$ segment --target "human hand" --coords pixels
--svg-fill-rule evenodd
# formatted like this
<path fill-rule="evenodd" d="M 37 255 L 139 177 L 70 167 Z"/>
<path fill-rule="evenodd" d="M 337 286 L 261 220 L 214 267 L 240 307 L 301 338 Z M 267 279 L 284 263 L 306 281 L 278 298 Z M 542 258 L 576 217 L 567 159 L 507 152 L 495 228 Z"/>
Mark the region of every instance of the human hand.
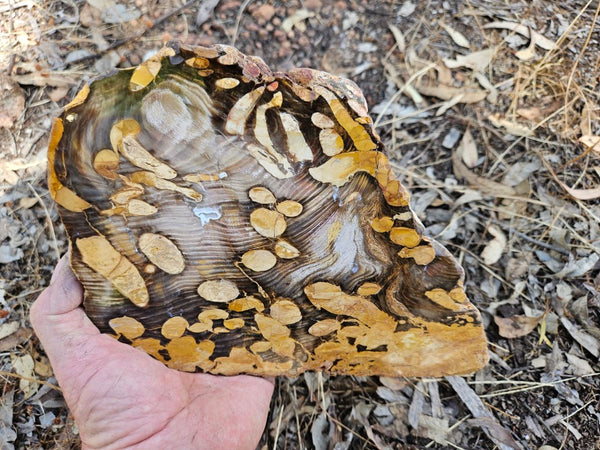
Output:
<path fill-rule="evenodd" d="M 77 424 L 84 448 L 114 449 L 118 448 L 255 449 L 266 422 L 273 386 L 271 380 L 245 375 L 228 377 L 180 372 L 168 368 L 141 351 L 100 333 L 81 308 L 83 290 L 70 268 L 66 257 L 63 257 L 55 269 L 50 286 L 43 291 L 31 308 L 31 322 L 50 360 L 56 377 Z"/>

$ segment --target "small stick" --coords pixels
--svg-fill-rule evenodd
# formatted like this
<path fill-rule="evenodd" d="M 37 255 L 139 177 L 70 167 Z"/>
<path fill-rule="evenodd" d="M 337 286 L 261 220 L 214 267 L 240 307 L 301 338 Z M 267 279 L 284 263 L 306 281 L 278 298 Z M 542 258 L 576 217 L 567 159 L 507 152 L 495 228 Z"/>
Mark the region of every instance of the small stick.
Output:
<path fill-rule="evenodd" d="M 537 245 L 548 250 L 551 250 L 564 255 L 568 255 L 571 253 L 566 249 L 549 244 L 531 237 L 524 233 L 516 230 L 511 230 L 513 233 L 527 241 Z M 497 220 L 490 217 L 486 217 L 478 213 L 473 211 L 473 215 L 484 221 L 489 221 L 501 227 L 505 225 L 501 222 Z"/>

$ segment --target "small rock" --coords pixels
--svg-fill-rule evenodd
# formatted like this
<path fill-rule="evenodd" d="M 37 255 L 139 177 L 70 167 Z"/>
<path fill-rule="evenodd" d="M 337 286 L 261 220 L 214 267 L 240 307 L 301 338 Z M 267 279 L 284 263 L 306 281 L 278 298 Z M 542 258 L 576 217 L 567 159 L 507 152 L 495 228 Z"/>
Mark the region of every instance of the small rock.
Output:
<path fill-rule="evenodd" d="M 298 39 L 298 43 L 300 48 L 309 48 L 310 44 L 310 41 L 308 37 L 304 35 L 301 35 Z"/>
<path fill-rule="evenodd" d="M 286 38 L 286 33 L 281 30 L 278 29 L 274 31 L 273 36 L 278 42 L 283 42 Z"/>
<path fill-rule="evenodd" d="M 442 143 L 442 147 L 449 149 L 453 148 L 456 144 L 461 136 L 461 131 L 454 127 L 452 127 L 450 131 L 446 134 Z"/>
<path fill-rule="evenodd" d="M 229 0 L 231 1 L 221 2 L 219 8 L 218 6 L 218 11 L 222 13 L 223 12 L 230 10 L 236 10 L 240 7 L 241 3 L 239 0 Z"/>
<path fill-rule="evenodd" d="M 108 72 L 113 69 L 119 64 L 121 59 L 117 52 L 111 50 L 98 60 L 96 62 L 94 65 L 96 72 L 101 74 Z"/>
<path fill-rule="evenodd" d="M 404 3 L 398 12 L 398 16 L 402 17 L 406 17 L 410 16 L 414 12 L 416 8 L 415 4 L 409 1 Z"/>
<path fill-rule="evenodd" d="M 378 49 L 377 45 L 374 44 L 369 42 L 362 42 L 357 45 L 357 50 L 358 52 L 367 53 L 373 52 L 377 50 Z"/>
<path fill-rule="evenodd" d="M 317 11 L 321 9 L 323 5 L 321 0 L 305 0 L 303 4 L 306 9 L 313 11 Z"/>
<path fill-rule="evenodd" d="M 101 23 L 101 14 L 100 10 L 92 6 L 87 2 L 83 4 L 83 5 L 79 14 L 79 18 L 81 25 L 88 27 L 98 27 Z"/>
<path fill-rule="evenodd" d="M 46 412 L 45 414 L 40 415 L 38 419 L 41 427 L 44 429 L 46 429 L 53 425 L 56 417 L 54 413 L 50 412 Z"/>
<path fill-rule="evenodd" d="M 264 4 L 255 10 L 252 14 L 255 19 L 266 22 L 272 19 L 275 13 L 275 9 L 272 5 Z"/>

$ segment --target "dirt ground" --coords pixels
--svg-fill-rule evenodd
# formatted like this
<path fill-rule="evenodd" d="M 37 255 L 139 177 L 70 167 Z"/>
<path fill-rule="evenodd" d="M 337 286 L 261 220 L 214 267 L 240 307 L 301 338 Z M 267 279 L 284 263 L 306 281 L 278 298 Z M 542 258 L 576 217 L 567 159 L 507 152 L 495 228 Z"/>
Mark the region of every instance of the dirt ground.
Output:
<path fill-rule="evenodd" d="M 79 448 L 77 432 L 43 351 L 30 326 L 27 315 L 32 301 L 49 282 L 52 269 L 66 248 L 66 237 L 45 183 L 46 149 L 51 121 L 86 81 L 109 70 L 137 65 L 173 38 L 188 44 L 232 43 L 245 53 L 259 55 L 275 70 L 307 65 L 353 79 L 363 90 L 396 171 L 413 195 L 413 207 L 426 225 L 428 234 L 443 242 L 465 267 L 467 294 L 482 313 L 491 350 L 491 364 L 472 376 L 434 379 L 393 379 L 381 377 L 334 377 L 311 373 L 293 379 L 279 378 L 261 448 L 292 449 L 407 448 L 520 449 L 600 449 L 600 262 L 600 41 L 597 3 L 591 2 L 516 1 L 297 1 L 207 0 L 203 1 L 23 0 L 0 0 L 0 374 L 2 385 L 0 412 L 0 448 Z"/>

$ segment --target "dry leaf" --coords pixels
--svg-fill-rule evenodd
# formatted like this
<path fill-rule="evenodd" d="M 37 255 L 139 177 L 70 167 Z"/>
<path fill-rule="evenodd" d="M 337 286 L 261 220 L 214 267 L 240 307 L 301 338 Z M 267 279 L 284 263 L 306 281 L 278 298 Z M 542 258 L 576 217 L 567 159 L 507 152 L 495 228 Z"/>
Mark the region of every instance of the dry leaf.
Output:
<path fill-rule="evenodd" d="M 398 16 L 407 17 L 413 14 L 416 9 L 416 5 L 413 2 L 409 1 L 404 1 L 398 12 Z"/>
<path fill-rule="evenodd" d="M 0 352 L 4 352 L 9 351 L 20 345 L 21 345 L 28 341 L 32 335 L 32 330 L 29 328 L 23 328 L 21 327 L 14 333 L 0 340 Z"/>
<path fill-rule="evenodd" d="M 311 435 L 313 444 L 316 450 L 327 450 L 328 446 L 328 438 L 329 424 L 326 413 L 323 412 L 317 416 L 313 423 L 311 427 Z"/>
<path fill-rule="evenodd" d="M 65 86 L 61 86 L 63 87 L 55 87 L 57 88 L 51 90 L 48 95 L 49 97 L 53 102 L 57 102 L 64 98 L 67 94 L 69 90 L 69 88 Z"/>
<path fill-rule="evenodd" d="M 472 168 L 477 165 L 478 157 L 478 151 L 476 143 L 472 135 L 467 128 L 459 145 L 458 151 L 460 152 L 463 161 L 467 167 Z"/>
<path fill-rule="evenodd" d="M 525 336 L 535 329 L 542 319 L 544 315 L 533 317 L 529 317 L 521 315 L 514 315 L 514 316 L 506 318 L 494 316 L 494 321 L 499 329 L 499 334 L 503 337 L 511 339 Z"/>
<path fill-rule="evenodd" d="M 61 87 L 68 87 L 77 83 L 77 77 L 71 74 L 63 71 L 56 71 L 43 70 L 35 72 L 18 75 L 13 75 L 12 78 L 17 82 L 22 85 L 46 86 Z"/>
<path fill-rule="evenodd" d="M 496 104 L 498 99 L 498 90 L 489 80 L 484 74 L 480 72 L 476 72 L 474 75 L 476 79 L 482 87 L 488 91 L 489 93 L 486 98 L 491 104 Z"/>
<path fill-rule="evenodd" d="M 388 403 L 405 403 L 407 399 L 401 392 L 385 386 L 378 386 L 376 390 L 377 396 L 384 400 Z"/>
<path fill-rule="evenodd" d="M 463 195 L 457 199 L 452 203 L 453 208 L 457 208 L 460 205 L 467 204 L 478 201 L 483 199 L 482 193 L 478 191 L 471 189 L 466 189 Z M 463 165 L 464 169 L 467 170 L 466 166 Z"/>
<path fill-rule="evenodd" d="M 455 43 L 460 46 L 466 48 L 470 48 L 470 46 L 469 42 L 463 34 L 455 30 L 449 26 L 443 23 L 440 23 L 440 25 L 450 36 Z"/>
<path fill-rule="evenodd" d="M 546 50 L 550 50 L 555 47 L 555 43 L 551 40 L 545 37 L 536 31 L 517 23 L 505 21 L 495 21 L 497 22 L 492 22 L 483 26 L 484 29 L 505 29 L 513 31 L 534 41 L 540 47 Z"/>
<path fill-rule="evenodd" d="M 14 390 L 11 390 L 2 394 L 2 401 L 0 404 L 0 448 L 9 450 L 14 448 L 13 442 L 17 439 L 17 434 L 13 427 Z"/>
<path fill-rule="evenodd" d="M 86 0 L 86 3 L 90 4 L 90 5 L 99 10 L 102 12 L 114 6 L 116 1 L 112 0 Z"/>
<path fill-rule="evenodd" d="M 538 171 L 542 166 L 541 162 L 537 159 L 531 161 L 518 161 L 511 166 L 509 168 L 502 178 L 502 183 L 508 186 L 514 187 L 518 185 L 529 178 L 532 174 Z"/>
<path fill-rule="evenodd" d="M 30 380 L 34 377 L 34 361 L 31 355 L 26 354 L 22 356 L 12 356 L 11 360 L 14 371 L 22 377 L 19 382 L 19 388 L 24 394 L 25 398 L 28 398 L 36 392 L 37 392 L 37 383 Z"/>
<path fill-rule="evenodd" d="M 540 107 L 531 107 L 529 108 L 520 108 L 516 110 L 516 113 L 521 116 L 528 120 L 535 122 L 540 122 L 545 117 Z"/>
<path fill-rule="evenodd" d="M 464 378 L 457 376 L 447 376 L 446 379 L 475 418 L 480 420 L 477 426 L 481 426 L 490 439 L 497 445 L 500 450 L 513 450 L 522 448 L 512 439 L 510 432 L 500 425 L 492 413 L 484 404 L 479 397 L 467 383 Z"/>
<path fill-rule="evenodd" d="M 196 25 L 198 28 L 214 16 L 214 11 L 220 0 L 203 0 L 197 7 L 196 20 L 195 18 Z"/>
<path fill-rule="evenodd" d="M 388 24 L 388 26 L 393 35 L 397 45 L 400 52 L 404 53 L 406 48 L 406 42 L 403 34 L 400 29 L 396 26 L 392 24 Z"/>
<path fill-rule="evenodd" d="M 449 420 L 446 418 L 436 418 L 428 415 L 422 414 L 419 419 L 419 426 L 415 433 L 418 436 L 427 438 L 432 440 L 443 446 L 447 445 L 446 437 L 450 431 L 449 424 Z"/>
<path fill-rule="evenodd" d="M 105 23 L 112 24 L 119 24 L 131 21 L 140 17 L 142 13 L 134 6 L 125 6 L 124 4 L 118 3 L 112 0 L 87 0 L 87 3 L 100 10 L 102 19 Z"/>
<path fill-rule="evenodd" d="M 506 237 L 502 230 L 498 226 L 494 225 L 489 225 L 488 231 L 494 238 L 486 245 L 481 254 L 482 259 L 486 265 L 491 265 L 497 262 L 501 257 L 506 247 L 507 242 Z"/>
<path fill-rule="evenodd" d="M 449 86 L 453 85 L 454 81 L 453 75 L 451 70 L 445 66 L 440 64 L 435 64 L 434 68 L 437 73 L 437 80 L 441 85 L 445 85 Z"/>
<path fill-rule="evenodd" d="M 315 16 L 314 12 L 311 12 L 306 9 L 298 9 L 290 16 L 285 19 L 284 20 L 281 25 L 282 30 L 288 33 L 295 27 L 301 32 L 306 31 L 306 25 L 302 22 L 307 19 Z"/>
<path fill-rule="evenodd" d="M 395 391 L 399 391 L 407 387 L 408 382 L 404 378 L 391 377 L 379 376 L 379 380 L 383 386 Z"/>
<path fill-rule="evenodd" d="M 503 128 L 510 134 L 517 136 L 529 136 L 532 134 L 532 130 L 528 127 L 522 124 L 511 121 L 502 117 L 498 114 L 492 114 L 488 116 L 488 120 L 497 128 Z"/>
<path fill-rule="evenodd" d="M 16 332 L 20 327 L 20 325 L 18 321 L 12 321 L 10 322 L 6 322 L 1 325 L 0 326 L 0 340 Z"/>
<path fill-rule="evenodd" d="M 466 67 L 478 72 L 484 71 L 486 67 L 490 64 L 495 53 L 495 49 L 493 48 L 486 49 L 471 53 L 465 56 L 459 54 L 454 60 L 446 58 L 443 60 L 446 66 L 451 69 L 462 67 Z"/>
<path fill-rule="evenodd" d="M 22 197 L 19 201 L 19 206 L 20 208 L 29 209 L 35 205 L 38 201 L 38 198 L 34 197 Z"/>
<path fill-rule="evenodd" d="M 600 356 L 600 342 L 593 336 L 583 331 L 575 324 L 571 322 L 564 316 L 560 318 L 562 324 L 572 337 L 584 348 L 597 358 Z"/>
<path fill-rule="evenodd" d="M 574 198 L 580 200 L 592 200 L 600 198 L 600 188 L 582 189 L 577 189 L 571 188 L 561 181 L 557 180 L 560 185 Z"/>
<path fill-rule="evenodd" d="M 529 46 L 526 49 L 520 50 L 515 53 L 515 56 L 519 59 L 523 61 L 527 61 L 532 59 L 536 56 L 535 47 L 535 40 L 531 38 Z"/>
<path fill-rule="evenodd" d="M 409 407 L 408 416 L 408 422 L 413 429 L 417 429 L 419 425 L 419 421 L 423 408 L 425 400 L 424 391 L 424 386 L 422 381 L 418 381 L 414 388 L 413 392 L 413 396 Z"/>
<path fill-rule="evenodd" d="M 38 354 L 36 359 L 34 363 L 34 370 L 37 375 L 47 378 L 52 376 L 54 373 L 49 360 L 46 356 L 40 355 Z"/>
<path fill-rule="evenodd" d="M 597 105 L 596 105 L 589 101 L 586 101 L 582 109 L 580 121 L 580 127 L 582 135 L 592 135 L 592 124 L 597 118 L 594 110 L 598 109 Z"/>
<path fill-rule="evenodd" d="M 595 373 L 595 371 L 587 360 L 579 357 L 570 353 L 567 353 L 566 356 L 568 363 L 567 370 L 571 373 L 576 376 L 586 376 Z"/>
<path fill-rule="evenodd" d="M 468 425 L 474 427 L 480 427 L 484 429 L 492 439 L 496 438 L 498 441 L 498 448 L 508 450 L 517 450 L 523 448 L 513 439 L 509 430 L 501 425 L 497 420 L 485 417 L 470 419 L 467 420 Z"/>
<path fill-rule="evenodd" d="M 487 92 L 483 90 L 471 88 L 459 88 L 443 85 L 432 86 L 434 85 L 427 85 L 423 82 L 419 82 L 414 84 L 416 88 L 421 94 L 435 97 L 444 100 L 451 100 L 460 96 L 459 103 L 475 103 L 483 100 L 487 97 Z"/>
<path fill-rule="evenodd" d="M 590 135 L 582 135 L 578 140 L 578 141 L 591 150 L 600 153 L 600 136 Z"/>
<path fill-rule="evenodd" d="M 462 97 L 463 99 L 464 94 L 460 94 L 443 103 L 439 109 L 436 112 L 435 116 L 438 117 L 442 115 L 448 110 L 450 109 L 457 104 L 462 102 Z"/>
<path fill-rule="evenodd" d="M 456 151 L 452 153 L 453 172 L 458 179 L 464 178 L 475 190 L 484 194 L 496 196 L 513 196 L 517 193 L 513 188 L 475 174 L 466 167 L 462 161 L 462 156 L 460 152 L 458 147 Z"/>

